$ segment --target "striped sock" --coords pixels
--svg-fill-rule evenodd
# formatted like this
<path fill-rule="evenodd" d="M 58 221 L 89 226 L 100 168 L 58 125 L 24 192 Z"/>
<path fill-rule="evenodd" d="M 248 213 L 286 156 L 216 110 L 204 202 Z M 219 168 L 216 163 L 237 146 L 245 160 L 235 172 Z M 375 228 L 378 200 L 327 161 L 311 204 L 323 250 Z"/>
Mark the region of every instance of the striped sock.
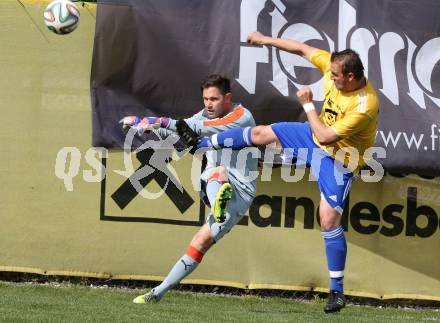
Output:
<path fill-rule="evenodd" d="M 343 281 L 347 250 L 347 246 L 342 226 L 325 231 L 320 231 L 324 239 L 327 259 L 329 273 L 330 275 L 330 290 L 334 290 L 343 293 Z"/>
<path fill-rule="evenodd" d="M 215 149 L 230 148 L 238 150 L 247 147 L 252 147 L 251 132 L 253 127 L 248 127 L 244 128 L 235 128 L 207 137 L 202 137 L 200 142 L 196 148 L 211 148 Z"/>
<path fill-rule="evenodd" d="M 161 284 L 155 287 L 152 291 L 159 301 L 165 294 L 167 292 L 180 282 L 184 278 L 194 271 L 197 267 L 205 254 L 192 246 L 187 247 L 186 254 L 181 257 L 174 266 Z"/>

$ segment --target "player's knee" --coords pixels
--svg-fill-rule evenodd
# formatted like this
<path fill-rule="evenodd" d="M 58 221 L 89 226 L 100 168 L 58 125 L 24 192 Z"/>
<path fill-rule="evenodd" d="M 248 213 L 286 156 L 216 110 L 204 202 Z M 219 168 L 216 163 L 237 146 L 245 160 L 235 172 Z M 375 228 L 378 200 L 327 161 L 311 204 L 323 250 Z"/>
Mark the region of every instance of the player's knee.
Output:
<path fill-rule="evenodd" d="M 341 215 L 334 209 L 329 205 L 322 205 L 325 203 L 321 203 L 320 206 L 320 222 L 321 230 L 327 231 L 335 228 L 339 226 L 340 224 L 341 219 Z"/>
<path fill-rule="evenodd" d="M 256 126 L 252 128 L 251 136 L 252 142 L 255 145 L 260 145 L 264 144 L 266 140 L 265 139 L 267 131 L 267 127 L 270 127 L 268 126 Z"/>
<path fill-rule="evenodd" d="M 331 230 L 339 226 L 339 224 L 337 221 L 329 219 L 322 218 L 320 219 L 321 229 L 322 231 L 326 231 Z"/>
<path fill-rule="evenodd" d="M 321 230 L 327 231 L 336 228 L 340 225 L 341 216 L 340 214 L 335 211 L 337 210 L 332 209 L 332 211 L 328 212 L 325 214 L 320 214 L 320 222 Z"/>
<path fill-rule="evenodd" d="M 208 182 L 215 180 L 221 182 L 227 182 L 228 180 L 228 173 L 226 168 L 222 166 L 217 166 L 219 167 L 215 167 L 211 172 L 209 177 L 208 178 Z"/>
<path fill-rule="evenodd" d="M 223 179 L 227 180 L 228 176 L 228 172 L 226 167 L 222 166 L 219 166 L 215 168 L 214 171 L 218 172 Z"/>
<path fill-rule="evenodd" d="M 257 126 L 253 128 L 252 129 L 251 137 L 253 145 L 258 146 L 262 146 L 274 143 L 279 147 L 281 148 L 281 145 L 275 133 L 274 133 L 271 125 L 266 125 L 264 126 Z"/>

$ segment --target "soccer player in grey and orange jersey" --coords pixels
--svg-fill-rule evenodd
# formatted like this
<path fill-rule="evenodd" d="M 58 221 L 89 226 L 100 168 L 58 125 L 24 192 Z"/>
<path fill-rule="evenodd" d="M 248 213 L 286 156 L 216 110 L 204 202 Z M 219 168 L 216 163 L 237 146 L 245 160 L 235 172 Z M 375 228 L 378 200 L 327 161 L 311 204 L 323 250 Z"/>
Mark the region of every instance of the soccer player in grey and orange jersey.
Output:
<path fill-rule="evenodd" d="M 211 211 L 206 222 L 194 236 L 189 245 L 184 255 L 179 259 L 161 284 L 155 287 L 149 292 L 134 299 L 134 303 L 143 303 L 160 300 L 171 288 L 196 269 L 205 254 L 211 246 L 229 232 L 233 226 L 239 222 L 249 207 L 256 193 L 256 178 L 258 162 L 258 151 L 254 148 L 248 148 L 253 151 L 227 151 L 231 155 L 223 159 L 226 149 L 206 152 L 207 165 L 201 176 L 202 184 L 201 195 L 206 204 L 211 205 Z M 255 122 L 251 112 L 239 104 L 233 104 L 229 79 L 216 75 L 210 75 L 201 85 L 204 107 L 201 111 L 191 117 L 184 120 L 191 129 L 202 136 L 208 136 L 234 128 L 255 126 Z M 122 126 L 135 128 L 139 133 L 152 129 L 157 134 L 162 137 L 175 134 L 179 126 L 179 121 L 169 118 L 148 117 L 142 118 L 130 116 L 121 120 Z"/>

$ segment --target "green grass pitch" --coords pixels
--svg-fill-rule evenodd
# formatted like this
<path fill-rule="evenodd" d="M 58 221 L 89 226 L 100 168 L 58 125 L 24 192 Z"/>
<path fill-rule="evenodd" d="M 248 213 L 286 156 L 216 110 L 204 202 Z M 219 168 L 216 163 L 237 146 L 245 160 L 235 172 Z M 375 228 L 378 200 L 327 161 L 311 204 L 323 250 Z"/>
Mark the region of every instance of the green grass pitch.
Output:
<path fill-rule="evenodd" d="M 62 284 L 60 286 L 2 282 L 0 286 L 0 322 L 7 322 L 325 322 L 440 322 L 440 309 L 420 309 L 378 308 L 366 306 L 348 305 L 341 313 L 325 315 L 322 310 L 325 300 L 300 301 L 292 299 L 273 297 L 239 296 L 218 295 L 202 293 L 180 292 L 170 292 L 160 303 L 142 305 L 132 304 L 132 299 L 144 291 L 124 288 L 92 288 L 78 285 Z"/>

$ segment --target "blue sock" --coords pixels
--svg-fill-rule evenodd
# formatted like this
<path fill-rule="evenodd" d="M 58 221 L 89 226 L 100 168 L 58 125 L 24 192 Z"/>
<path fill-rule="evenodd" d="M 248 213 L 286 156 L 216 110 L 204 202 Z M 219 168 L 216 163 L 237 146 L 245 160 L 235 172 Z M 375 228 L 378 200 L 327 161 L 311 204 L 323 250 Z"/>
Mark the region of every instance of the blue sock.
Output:
<path fill-rule="evenodd" d="M 226 148 L 230 148 L 238 150 L 247 147 L 252 147 L 251 132 L 253 127 L 248 127 L 244 128 L 235 128 L 207 137 L 202 137 L 200 142 L 196 148 L 210 148 L 217 149 Z"/>
<path fill-rule="evenodd" d="M 320 231 L 324 239 L 327 259 L 329 273 L 330 275 L 330 290 L 334 290 L 343 293 L 343 281 L 347 250 L 347 246 L 342 226 L 326 231 Z"/>

